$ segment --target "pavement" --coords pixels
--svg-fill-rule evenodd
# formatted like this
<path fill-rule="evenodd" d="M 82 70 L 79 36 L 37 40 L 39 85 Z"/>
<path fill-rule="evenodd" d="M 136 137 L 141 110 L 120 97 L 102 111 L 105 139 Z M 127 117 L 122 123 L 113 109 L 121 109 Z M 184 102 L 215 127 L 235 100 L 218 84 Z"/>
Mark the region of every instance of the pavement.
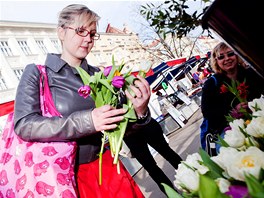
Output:
<path fill-rule="evenodd" d="M 185 126 L 176 130 L 172 133 L 167 136 L 169 140 L 169 144 L 173 150 L 177 152 L 181 156 L 184 161 L 188 155 L 197 152 L 200 146 L 200 142 L 199 137 L 200 129 L 199 127 L 202 121 L 202 115 L 200 107 L 188 120 Z M 156 184 L 145 170 L 144 168 L 140 168 L 139 171 L 134 174 L 133 177 L 135 181 L 138 185 L 146 198 L 165 198 L 167 197 L 159 188 L 157 184 Z M 175 179 L 175 170 L 163 157 L 158 154 L 154 157 L 158 165 L 170 179 L 173 182 Z"/>

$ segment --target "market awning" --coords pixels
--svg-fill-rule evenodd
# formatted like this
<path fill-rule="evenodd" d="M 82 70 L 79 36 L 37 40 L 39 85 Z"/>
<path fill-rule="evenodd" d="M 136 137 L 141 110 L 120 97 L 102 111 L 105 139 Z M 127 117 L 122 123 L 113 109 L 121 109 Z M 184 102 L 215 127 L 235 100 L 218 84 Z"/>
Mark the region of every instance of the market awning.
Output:
<path fill-rule="evenodd" d="M 153 69 L 153 74 L 148 76 L 147 76 L 146 80 L 147 80 L 149 84 L 151 84 L 157 79 L 161 72 L 166 70 L 172 67 L 174 67 L 185 62 L 186 62 L 186 58 L 178 58 L 180 59 L 175 59 L 169 60 L 165 62 L 163 62 L 159 65 L 154 68 Z"/>
<path fill-rule="evenodd" d="M 179 80 L 185 76 L 185 74 L 189 72 L 193 68 L 198 65 L 199 66 L 205 64 L 205 63 L 208 59 L 208 57 L 202 58 L 199 57 L 201 56 L 196 56 L 192 57 L 184 63 L 180 65 L 173 67 L 169 67 L 164 70 L 163 70 L 158 74 L 155 75 L 156 78 L 152 81 L 154 82 L 157 79 L 159 79 L 159 81 L 154 83 L 156 83 L 152 89 L 154 92 L 162 88 L 161 86 L 162 82 L 166 82 L 167 84 L 170 80 L 174 79 Z M 151 76 L 147 78 L 146 79 L 153 77 Z"/>
<path fill-rule="evenodd" d="M 14 101 L 9 101 L 11 102 L 8 102 L 0 104 L 0 116 L 3 116 L 10 113 L 14 110 Z"/>

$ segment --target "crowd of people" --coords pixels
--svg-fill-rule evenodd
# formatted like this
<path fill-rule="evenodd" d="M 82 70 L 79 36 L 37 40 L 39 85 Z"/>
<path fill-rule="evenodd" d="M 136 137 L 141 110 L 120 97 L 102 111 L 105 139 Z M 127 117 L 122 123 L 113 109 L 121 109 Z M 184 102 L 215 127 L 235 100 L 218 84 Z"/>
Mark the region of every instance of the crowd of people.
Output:
<path fill-rule="evenodd" d="M 77 91 L 83 84 L 82 80 L 75 67 L 80 67 L 92 76 L 101 69 L 88 63 L 87 56 L 100 36 L 97 31 L 98 24 L 100 17 L 93 11 L 84 5 L 78 4 L 72 4 L 65 7 L 59 14 L 57 32 L 62 45 L 62 54 L 48 54 L 45 62 L 48 78 L 48 82 L 55 105 L 62 116 L 46 117 L 41 114 L 39 94 L 39 72 L 35 64 L 30 64 L 26 66 L 17 89 L 14 112 L 15 118 L 15 132 L 21 139 L 31 142 L 63 142 L 76 141 L 78 147 L 75 162 L 75 171 L 77 194 L 79 198 L 94 197 L 128 197 L 134 198 L 145 197 L 138 186 L 119 161 L 124 172 L 123 177 L 118 176 L 118 172 L 112 172 L 111 179 L 106 179 L 107 175 L 103 176 L 108 182 L 100 187 L 97 180 L 88 180 L 98 174 L 91 167 L 99 163 L 98 154 L 101 148 L 101 141 L 104 130 L 110 130 L 118 127 L 118 123 L 123 120 L 126 109 L 113 107 L 108 104 L 97 108 L 91 97 L 86 98 L 80 97 Z M 221 41 L 212 51 L 210 62 L 213 72 L 203 68 L 192 77 L 198 81 L 203 80 L 201 109 L 204 118 L 208 119 L 210 129 L 216 133 L 222 135 L 225 128 L 228 124 L 225 117 L 233 108 L 238 111 L 242 108 L 247 109 L 247 104 L 236 101 L 231 93 L 221 93 L 221 86 L 225 83 L 231 83 L 231 80 L 236 80 L 242 83 L 245 79 L 248 87 L 247 99 L 249 101 L 264 94 L 263 84 L 264 80 L 249 67 L 244 67 L 243 62 L 231 47 Z M 125 91 L 126 97 L 131 101 L 137 117 L 137 121 L 128 124 L 124 140 L 132 154 L 155 181 L 162 192 L 166 193 L 162 183 L 166 184 L 172 188 L 176 188 L 156 162 L 149 149 L 148 144 L 152 147 L 176 169 L 183 159 L 171 148 L 165 138 L 160 124 L 152 118 L 148 106 L 151 94 L 151 87 L 143 77 L 138 76 L 136 81 L 130 87 L 133 93 Z M 104 157 L 111 158 L 111 153 L 104 148 Z M 158 92 L 158 101 L 162 101 L 163 96 Z M 204 141 L 205 134 L 201 134 L 201 145 Z M 123 190 L 119 190 L 119 185 L 127 186 Z M 112 163 L 103 163 L 103 166 L 112 166 Z M 186 92 L 179 87 L 179 91 Z M 210 76 L 214 76 L 215 80 Z"/>

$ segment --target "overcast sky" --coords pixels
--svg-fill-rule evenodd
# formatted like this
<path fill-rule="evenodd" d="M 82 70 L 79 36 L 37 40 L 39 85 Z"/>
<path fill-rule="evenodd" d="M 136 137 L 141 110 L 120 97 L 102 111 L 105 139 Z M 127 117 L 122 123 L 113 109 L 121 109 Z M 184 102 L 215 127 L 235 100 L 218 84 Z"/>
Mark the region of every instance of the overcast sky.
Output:
<path fill-rule="evenodd" d="M 117 28 L 122 29 L 124 24 L 127 24 L 130 29 L 135 32 L 138 33 L 140 27 L 139 22 L 143 20 L 137 12 L 139 5 L 143 4 L 145 5 L 148 1 L 140 0 L 142 1 L 129 0 L 131 1 L 117 1 L 87 0 L 83 1 L 59 0 L 50 0 L 44 1 L 38 0 L 26 1 L 10 0 L 6 1 L 0 0 L 0 20 L 16 21 L 31 22 L 35 22 L 52 23 L 57 24 L 57 17 L 59 12 L 66 6 L 73 3 L 79 3 L 87 5 L 91 9 L 97 13 L 101 18 L 99 22 L 99 31 L 104 32 L 108 23 Z M 158 3 L 159 1 L 154 1 L 150 1 Z"/>

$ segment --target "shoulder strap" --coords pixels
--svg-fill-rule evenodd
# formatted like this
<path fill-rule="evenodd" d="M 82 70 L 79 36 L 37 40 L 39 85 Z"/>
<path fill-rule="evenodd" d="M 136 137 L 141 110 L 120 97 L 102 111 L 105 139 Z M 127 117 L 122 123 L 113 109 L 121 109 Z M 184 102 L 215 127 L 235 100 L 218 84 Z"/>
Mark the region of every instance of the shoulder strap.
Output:
<path fill-rule="evenodd" d="M 61 116 L 61 115 L 57 110 L 54 103 L 51 92 L 49 86 L 48 81 L 48 77 L 46 71 L 46 66 L 42 65 L 36 65 L 38 68 L 40 72 L 40 84 L 39 82 L 40 90 L 40 99 L 42 114 L 44 116 L 50 117 L 55 116 Z"/>
<path fill-rule="evenodd" d="M 217 78 L 213 75 L 210 77 L 213 78 L 215 82 L 215 86 L 217 86 L 218 85 Z"/>

